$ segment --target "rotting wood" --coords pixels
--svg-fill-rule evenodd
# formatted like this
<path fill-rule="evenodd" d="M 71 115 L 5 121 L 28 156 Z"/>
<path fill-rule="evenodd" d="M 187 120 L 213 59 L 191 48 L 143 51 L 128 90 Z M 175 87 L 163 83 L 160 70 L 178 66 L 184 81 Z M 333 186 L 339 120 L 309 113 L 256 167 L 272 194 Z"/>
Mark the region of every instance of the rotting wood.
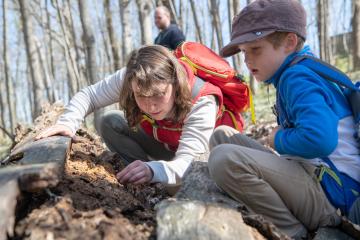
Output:
<path fill-rule="evenodd" d="M 63 172 L 65 161 L 70 151 L 71 143 L 71 138 L 59 136 L 55 136 L 35 141 L 28 139 L 20 143 L 14 148 L 9 157 L 5 164 L 9 164 L 0 168 L 0 240 L 7 239 L 7 236 L 12 237 L 14 232 L 15 214 L 15 209 L 17 204 L 17 200 L 22 191 L 29 192 L 35 192 L 47 188 L 56 186 L 61 179 Z"/>
<path fill-rule="evenodd" d="M 8 236 L 12 237 L 14 233 L 15 214 L 16 200 L 18 196 L 20 193 L 17 182 L 14 178 L 13 180 L 9 181 L 4 184 L 0 184 L 0 220 L 0 240 L 6 240 Z"/>
<path fill-rule="evenodd" d="M 69 137 L 57 136 L 47 138 L 38 140 L 38 141 L 29 140 L 24 143 L 18 144 L 13 150 L 10 155 L 10 157 L 18 154 L 23 153 L 23 157 L 18 160 L 18 164 L 24 165 L 25 164 L 43 163 L 58 162 L 61 164 L 63 164 L 71 145 L 71 140 Z"/>

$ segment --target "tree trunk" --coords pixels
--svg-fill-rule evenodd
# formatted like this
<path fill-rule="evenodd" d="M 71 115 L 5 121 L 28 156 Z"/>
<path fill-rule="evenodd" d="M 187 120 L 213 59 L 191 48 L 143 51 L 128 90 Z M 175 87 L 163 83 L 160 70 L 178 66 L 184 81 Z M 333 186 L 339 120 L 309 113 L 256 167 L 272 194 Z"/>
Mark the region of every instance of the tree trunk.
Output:
<path fill-rule="evenodd" d="M 70 48 L 71 46 L 72 51 L 70 51 L 71 55 L 71 61 L 74 62 L 74 70 L 76 73 L 78 77 L 76 79 L 76 84 L 78 88 L 75 90 L 77 91 L 83 87 L 89 84 L 86 77 L 86 71 L 87 71 L 85 66 L 81 64 L 82 60 L 81 59 L 81 55 L 84 50 L 84 46 L 81 45 L 81 42 L 77 43 L 77 37 L 76 32 L 77 30 L 74 23 L 71 9 L 72 9 L 70 0 L 67 0 L 65 4 L 65 11 L 64 18 L 66 25 L 66 30 L 72 34 L 68 34 L 70 43 Z"/>
<path fill-rule="evenodd" d="M 123 43 L 122 48 L 123 58 L 125 61 L 133 48 L 133 41 L 131 33 L 132 32 L 131 21 L 131 17 L 132 15 L 130 9 L 130 4 L 131 0 L 120 0 L 121 12 L 121 17 L 122 31 Z"/>
<path fill-rule="evenodd" d="M 353 11 L 352 26 L 352 30 L 353 58 L 353 66 L 354 70 L 360 70 L 360 0 L 353 0 Z"/>
<path fill-rule="evenodd" d="M 114 69 L 115 71 L 120 69 L 122 65 L 121 57 L 121 49 L 119 46 L 120 41 L 117 38 L 113 27 L 112 18 L 112 14 L 110 8 L 110 0 L 104 0 L 104 6 L 106 18 L 106 22 L 107 30 L 109 35 L 109 39 L 111 47 L 114 65 Z"/>
<path fill-rule="evenodd" d="M 8 64 L 7 42 L 7 25 L 6 16 L 7 0 L 3 0 L 3 52 L 4 72 L 6 89 L 6 93 L 8 106 L 9 116 L 10 127 L 10 131 L 13 135 L 16 119 L 16 110 L 15 99 L 11 99 L 12 96 L 14 96 L 12 84 L 10 80 L 9 72 L 10 70 Z M 4 111 L 4 109 L 2 106 L 2 111 Z"/>
<path fill-rule="evenodd" d="M 209 7 L 210 5 L 210 12 L 212 16 L 212 22 L 214 27 L 215 25 L 215 31 L 217 39 L 218 47 L 219 51 L 223 46 L 222 30 L 221 25 L 220 18 L 218 8 L 219 10 L 219 1 L 217 0 L 209 0 L 210 2 Z"/>
<path fill-rule="evenodd" d="M 50 13 L 48 7 L 48 0 L 44 1 L 46 15 L 45 18 L 45 24 L 47 34 L 46 35 L 46 41 L 45 48 L 46 52 L 45 61 L 44 66 L 45 64 L 48 73 L 49 81 L 54 84 L 52 84 L 52 87 L 49 94 L 50 100 L 51 102 L 55 102 L 56 97 L 55 96 L 55 83 L 54 85 L 55 79 L 55 69 L 54 65 L 53 48 L 53 38 L 51 33 L 50 32 L 51 28 L 51 24 Z"/>
<path fill-rule="evenodd" d="M 232 21 L 235 15 L 239 13 L 240 11 L 240 3 L 236 0 L 228 0 L 228 4 L 229 28 L 231 33 L 232 23 Z M 241 59 L 241 54 L 237 54 L 232 57 L 233 64 L 235 69 L 238 73 L 242 72 Z"/>
<path fill-rule="evenodd" d="M 4 107 L 5 105 L 3 99 L 3 94 L 5 91 L 4 92 L 2 82 L 4 82 L 1 78 L 0 81 L 1 79 L 0 86 L 0 110 L 1 108 L 0 115 L 0 127 L 1 125 L 4 129 L 6 128 L 5 123 L 5 107 Z M 4 136 L 4 135 L 3 131 L 0 136 Z"/>
<path fill-rule="evenodd" d="M 33 86 L 34 110 L 32 114 L 32 118 L 35 119 L 35 117 L 39 116 L 41 112 L 41 107 L 43 103 L 43 94 L 44 90 L 42 77 L 41 75 L 39 61 L 38 57 L 36 53 L 36 44 L 34 40 L 31 35 L 33 31 L 32 28 L 32 20 L 31 16 L 28 12 L 29 7 L 27 5 L 29 1 L 18 0 L 19 3 L 22 23 L 24 39 L 25 44 L 28 63 L 30 70 L 30 74 Z"/>
<path fill-rule="evenodd" d="M 138 13 L 141 31 L 141 42 L 144 46 L 146 44 L 150 44 L 153 42 L 152 35 L 152 23 L 151 12 L 153 9 L 153 5 L 151 0 L 136 0 L 136 1 L 138 8 Z"/>
<path fill-rule="evenodd" d="M 89 79 L 91 84 L 95 84 L 97 81 L 97 69 L 96 58 L 95 39 L 90 16 L 88 8 L 87 1 L 79 0 L 78 3 L 79 5 L 80 17 L 83 29 L 83 38 L 85 42 L 86 52 L 86 59 Z M 99 132 L 99 128 L 100 118 L 103 112 L 100 110 L 96 110 L 94 113 L 95 122 L 94 123 L 95 127 Z"/>
<path fill-rule="evenodd" d="M 258 88 L 258 85 L 254 77 L 250 74 L 250 88 L 253 95 L 257 95 L 256 94 Z M 248 0 L 247 3 L 248 4 L 252 3 L 255 0 Z"/>
<path fill-rule="evenodd" d="M 191 8 L 193 16 L 196 29 L 197 39 L 198 37 L 199 42 L 204 44 L 204 42 L 201 35 L 200 26 L 199 21 L 197 15 L 199 14 L 196 11 L 196 7 L 194 1 L 195 0 L 190 0 Z"/>
<path fill-rule="evenodd" d="M 58 0 L 55 0 L 56 7 L 57 11 L 57 15 L 61 29 L 64 43 L 63 42 L 64 49 L 64 53 L 66 66 L 68 73 L 68 85 L 70 89 L 70 95 L 72 96 L 78 91 L 79 87 L 80 78 L 79 74 L 78 67 L 74 54 L 74 53 L 71 49 L 71 43 L 69 35 L 68 30 L 64 22 L 64 13 L 63 9 L 61 9 L 59 3 L 58 5 Z M 74 42 L 75 40 L 71 41 Z"/>
<path fill-rule="evenodd" d="M 318 34 L 319 42 L 320 58 L 329 63 L 332 63 L 331 48 L 332 48 L 328 31 L 329 15 L 329 4 L 328 0 L 318 0 L 317 5 L 317 20 Z"/>
<path fill-rule="evenodd" d="M 107 34 L 105 30 L 106 29 L 103 22 L 103 14 L 99 13 L 99 9 L 102 9 L 97 5 L 100 4 L 96 1 L 93 2 L 96 14 L 96 17 L 101 30 L 100 33 L 103 45 L 102 46 L 97 48 L 98 52 L 97 51 L 98 61 L 98 69 L 102 72 L 108 73 L 109 72 L 113 72 L 113 70 L 112 65 L 113 67 L 112 59 L 110 51 L 110 45 L 108 41 Z M 105 60 L 103 60 L 102 56 L 104 56 L 105 54 Z M 100 44 L 100 39 L 99 41 L 99 46 Z"/>

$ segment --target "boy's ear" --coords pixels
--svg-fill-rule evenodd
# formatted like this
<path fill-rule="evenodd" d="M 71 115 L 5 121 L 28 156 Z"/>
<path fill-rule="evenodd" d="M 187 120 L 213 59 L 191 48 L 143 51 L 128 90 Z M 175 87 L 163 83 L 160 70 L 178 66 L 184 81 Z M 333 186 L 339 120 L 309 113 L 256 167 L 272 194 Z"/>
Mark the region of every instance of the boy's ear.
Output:
<path fill-rule="evenodd" d="M 288 53 L 294 52 L 296 49 L 298 42 L 298 38 L 296 34 L 294 33 L 289 33 L 286 38 L 285 41 L 285 47 Z"/>

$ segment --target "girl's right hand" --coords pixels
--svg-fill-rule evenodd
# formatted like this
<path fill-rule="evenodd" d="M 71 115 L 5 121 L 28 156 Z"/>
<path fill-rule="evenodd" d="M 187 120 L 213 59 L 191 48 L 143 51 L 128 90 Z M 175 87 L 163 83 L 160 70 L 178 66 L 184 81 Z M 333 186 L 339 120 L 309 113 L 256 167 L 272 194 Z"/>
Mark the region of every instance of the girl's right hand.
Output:
<path fill-rule="evenodd" d="M 35 138 L 35 140 L 37 140 L 48 137 L 52 136 L 57 135 L 67 136 L 72 138 L 74 135 L 70 128 L 64 125 L 57 124 L 45 129 L 38 134 Z"/>

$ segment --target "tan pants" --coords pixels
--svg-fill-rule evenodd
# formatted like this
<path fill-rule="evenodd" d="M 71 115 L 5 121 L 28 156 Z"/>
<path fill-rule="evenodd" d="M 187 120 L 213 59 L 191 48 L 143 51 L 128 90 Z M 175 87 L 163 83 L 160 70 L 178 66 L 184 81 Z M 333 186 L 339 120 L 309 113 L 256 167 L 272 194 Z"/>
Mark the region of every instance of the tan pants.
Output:
<path fill-rule="evenodd" d="M 272 222 L 285 233 L 292 237 L 297 238 L 305 236 L 308 230 L 315 231 L 318 227 L 327 226 L 333 226 L 339 224 L 341 218 L 336 214 L 336 210 L 329 202 L 315 176 L 314 171 L 316 167 L 308 163 L 285 159 L 280 157 L 259 143 L 246 136 L 239 133 L 234 129 L 226 126 L 221 126 L 216 129 L 211 137 L 210 144 L 209 171 L 216 184 L 236 200 L 243 203 L 248 207 L 250 211 L 261 214 L 268 220 Z"/>

